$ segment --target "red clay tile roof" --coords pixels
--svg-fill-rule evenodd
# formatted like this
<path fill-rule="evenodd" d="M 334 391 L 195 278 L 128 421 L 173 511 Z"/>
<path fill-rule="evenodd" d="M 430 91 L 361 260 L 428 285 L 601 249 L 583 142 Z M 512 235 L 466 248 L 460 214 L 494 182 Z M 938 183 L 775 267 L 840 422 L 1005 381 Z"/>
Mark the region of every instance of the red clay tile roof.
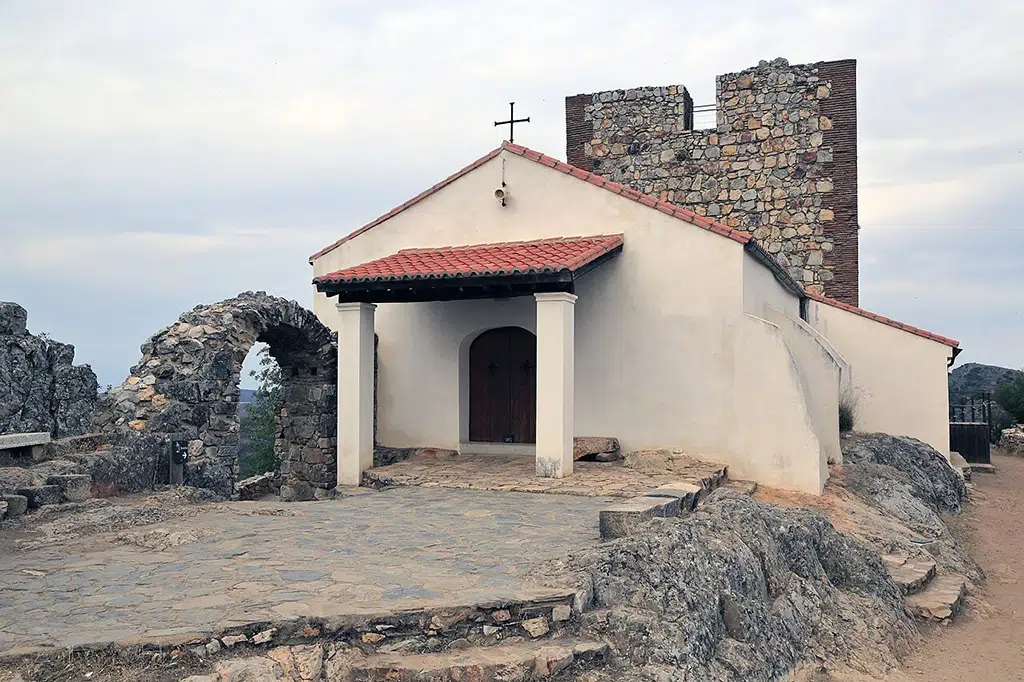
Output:
<path fill-rule="evenodd" d="M 402 250 L 389 256 L 315 278 L 314 283 L 325 282 L 384 280 L 403 280 L 465 276 L 484 276 L 566 271 L 573 272 L 623 244 L 622 235 L 601 235 L 597 236 L 559 238 L 530 241 Z"/>
<path fill-rule="evenodd" d="M 745 244 L 753 238 L 749 233 L 731 228 L 721 223 L 606 179 L 600 176 L 575 167 L 522 146 L 504 142 L 503 144 L 467 166 L 381 216 L 309 257 L 310 263 L 348 241 L 402 212 L 494 158 L 504 150 L 592 184 L 686 222 Z"/>
<path fill-rule="evenodd" d="M 806 296 L 817 301 L 887 325 L 954 348 L 960 347 L 958 341 L 897 321 L 822 295 L 810 292 L 805 292 Z"/>

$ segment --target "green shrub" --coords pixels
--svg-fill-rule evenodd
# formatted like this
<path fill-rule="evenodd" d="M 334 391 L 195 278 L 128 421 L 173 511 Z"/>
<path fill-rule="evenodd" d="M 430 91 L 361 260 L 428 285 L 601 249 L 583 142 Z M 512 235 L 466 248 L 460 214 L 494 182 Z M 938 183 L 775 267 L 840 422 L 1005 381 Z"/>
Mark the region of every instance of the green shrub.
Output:
<path fill-rule="evenodd" d="M 1013 380 L 1002 383 L 996 388 L 995 395 L 996 402 L 1018 423 L 1024 423 L 1024 373 L 1016 376 Z"/>

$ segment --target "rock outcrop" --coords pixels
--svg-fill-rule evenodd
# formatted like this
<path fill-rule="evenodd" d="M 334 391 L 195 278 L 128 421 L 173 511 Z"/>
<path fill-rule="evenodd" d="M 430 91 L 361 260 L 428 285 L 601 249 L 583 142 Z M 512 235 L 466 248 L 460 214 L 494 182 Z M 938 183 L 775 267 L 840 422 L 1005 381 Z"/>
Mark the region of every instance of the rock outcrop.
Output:
<path fill-rule="evenodd" d="M 0 433 L 48 432 L 57 437 L 81 434 L 87 430 L 97 397 L 97 378 L 89 365 L 74 365 L 74 346 L 31 334 L 27 330 L 27 311 L 16 303 L 0 301 Z"/>
<path fill-rule="evenodd" d="M 643 531 L 574 558 L 571 564 L 587 576 L 598 610 L 589 614 L 588 631 L 607 639 L 628 669 L 616 671 L 607 680 L 776 680 L 802 663 L 827 661 L 877 673 L 895 665 L 916 639 L 916 632 L 904 608 L 903 597 L 878 555 L 837 531 L 825 516 L 813 510 L 762 504 L 731 490 L 719 489 L 692 515 L 679 519 L 654 519 Z"/>

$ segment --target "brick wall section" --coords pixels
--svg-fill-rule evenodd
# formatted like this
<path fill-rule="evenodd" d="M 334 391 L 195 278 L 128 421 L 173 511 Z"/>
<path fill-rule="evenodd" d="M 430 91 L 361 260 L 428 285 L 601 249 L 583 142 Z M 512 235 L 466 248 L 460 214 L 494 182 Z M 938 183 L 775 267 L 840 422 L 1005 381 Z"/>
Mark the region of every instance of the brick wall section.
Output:
<path fill-rule="evenodd" d="M 798 280 L 813 292 L 822 293 L 852 304 L 857 304 L 857 218 L 855 61 L 794 65 L 780 59 L 716 78 L 717 128 L 692 131 L 693 102 L 682 85 L 609 91 L 566 98 L 567 158 L 569 163 L 740 229 L 747 230 Z"/>
<path fill-rule="evenodd" d="M 831 95 L 821 103 L 822 115 L 831 119 L 831 129 L 824 131 L 824 144 L 832 149 L 832 161 L 825 164 L 825 173 L 832 178 L 834 188 L 830 199 L 835 218 L 826 228 L 826 235 L 832 239 L 834 246 L 830 261 L 834 268 L 834 281 L 826 291 L 830 297 L 858 307 L 859 256 L 858 185 L 857 160 L 856 60 L 819 63 L 819 75 L 831 83 Z"/>
<path fill-rule="evenodd" d="M 581 169 L 592 170 L 595 166 L 587 157 L 585 151 L 586 146 L 594 137 L 593 126 L 586 115 L 586 108 L 593 103 L 593 95 L 582 95 L 570 96 L 566 98 L 566 159 L 569 164 Z"/>

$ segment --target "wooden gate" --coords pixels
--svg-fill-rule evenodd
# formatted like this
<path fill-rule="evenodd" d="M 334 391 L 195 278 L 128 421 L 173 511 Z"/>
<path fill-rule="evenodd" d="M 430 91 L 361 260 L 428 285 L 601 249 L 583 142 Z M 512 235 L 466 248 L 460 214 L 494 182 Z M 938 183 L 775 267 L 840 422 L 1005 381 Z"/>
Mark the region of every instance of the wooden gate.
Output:
<path fill-rule="evenodd" d="M 950 405 L 950 450 L 960 453 L 968 463 L 991 464 L 991 444 L 995 435 L 992 417 L 992 395 L 984 394 L 978 398 L 970 398 L 968 402 Z"/>

